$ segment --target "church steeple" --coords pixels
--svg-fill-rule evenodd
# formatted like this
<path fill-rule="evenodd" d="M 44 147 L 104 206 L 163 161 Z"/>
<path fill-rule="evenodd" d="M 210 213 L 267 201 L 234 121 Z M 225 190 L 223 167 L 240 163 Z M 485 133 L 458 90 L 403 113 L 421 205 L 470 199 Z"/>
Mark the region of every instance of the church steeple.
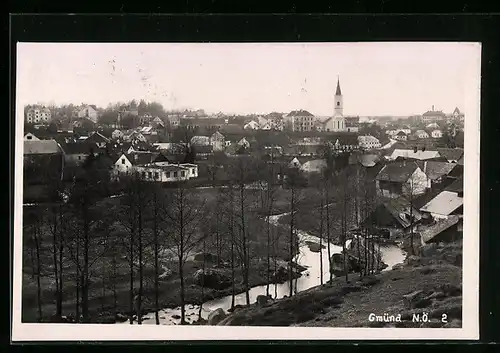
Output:
<path fill-rule="evenodd" d="M 338 77 L 336 90 L 334 98 L 334 115 L 337 116 L 343 116 L 343 98 L 340 86 L 339 79 Z"/>
<path fill-rule="evenodd" d="M 339 81 L 339 77 L 338 76 L 336 91 L 335 95 L 337 96 L 341 96 L 342 95 Z"/>

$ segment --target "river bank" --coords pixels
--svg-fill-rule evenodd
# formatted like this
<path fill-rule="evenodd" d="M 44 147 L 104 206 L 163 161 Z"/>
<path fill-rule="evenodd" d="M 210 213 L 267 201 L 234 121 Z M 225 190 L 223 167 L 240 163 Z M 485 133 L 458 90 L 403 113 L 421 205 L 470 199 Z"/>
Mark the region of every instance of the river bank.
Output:
<path fill-rule="evenodd" d="M 349 283 L 343 278 L 335 278 L 332 282 L 306 290 L 292 297 L 270 302 L 264 305 L 253 305 L 249 308 L 241 308 L 220 321 L 218 325 L 273 326 L 310 326 L 333 327 L 461 327 L 462 303 L 462 272 L 461 261 L 462 247 L 460 242 L 446 245 L 428 247 L 421 252 L 420 256 L 408 255 L 403 264 L 397 265 L 390 271 L 383 271 L 378 274 L 360 279 L 359 274 L 349 274 Z M 428 314 L 431 322 L 412 322 L 413 314 L 422 314 L 424 311 Z M 376 317 L 384 317 L 384 313 L 389 320 L 380 322 Z M 400 314 L 400 321 L 395 321 Z"/>

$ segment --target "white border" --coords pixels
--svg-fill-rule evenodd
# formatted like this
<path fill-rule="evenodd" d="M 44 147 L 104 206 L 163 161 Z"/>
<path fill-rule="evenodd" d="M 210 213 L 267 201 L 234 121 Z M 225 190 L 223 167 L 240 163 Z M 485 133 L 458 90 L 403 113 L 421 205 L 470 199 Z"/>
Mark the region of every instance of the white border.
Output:
<path fill-rule="evenodd" d="M 13 263 L 14 274 L 13 281 L 12 341 L 128 341 L 151 340 L 171 341 L 180 340 L 334 340 L 387 340 L 391 339 L 406 340 L 479 340 L 479 189 L 480 95 L 481 43 L 463 43 L 473 47 L 479 52 L 477 66 L 469 68 L 478 78 L 477 87 L 467 87 L 465 111 L 476 111 L 475 116 L 466 116 L 465 124 L 464 183 L 467 189 L 464 195 L 464 216 L 463 275 L 463 327 L 459 329 L 419 328 L 323 328 L 291 327 L 232 327 L 204 326 L 106 325 L 90 324 L 86 325 L 64 324 L 31 324 L 21 323 L 22 257 L 22 215 L 23 159 L 23 102 L 16 100 L 15 175 L 14 223 L 15 227 L 13 237 L 14 244 Z"/>

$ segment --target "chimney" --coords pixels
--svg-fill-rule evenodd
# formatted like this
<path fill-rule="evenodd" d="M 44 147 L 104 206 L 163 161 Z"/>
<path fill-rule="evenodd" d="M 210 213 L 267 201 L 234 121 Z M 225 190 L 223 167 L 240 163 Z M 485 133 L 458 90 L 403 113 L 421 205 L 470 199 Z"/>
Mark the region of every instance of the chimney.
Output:
<path fill-rule="evenodd" d="M 434 105 L 432 105 L 432 111 L 434 111 Z"/>
<path fill-rule="evenodd" d="M 424 161 L 424 168 L 423 172 L 426 173 L 427 169 L 427 161 Z"/>

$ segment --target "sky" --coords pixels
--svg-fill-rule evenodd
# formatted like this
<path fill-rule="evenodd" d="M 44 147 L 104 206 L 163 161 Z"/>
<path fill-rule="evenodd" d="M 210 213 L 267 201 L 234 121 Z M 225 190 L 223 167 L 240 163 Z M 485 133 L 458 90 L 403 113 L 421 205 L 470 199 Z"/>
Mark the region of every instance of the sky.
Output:
<path fill-rule="evenodd" d="M 226 44 L 118 43 L 17 43 L 17 103 L 22 105 L 38 103 L 49 104 L 94 104 L 104 108 L 110 103 L 142 99 L 161 102 L 166 109 L 203 109 L 210 113 L 220 112 L 242 114 L 252 113 L 263 114 L 275 111 L 287 113 L 292 110 L 305 109 L 318 116 L 333 115 L 333 97 L 339 77 L 344 101 L 344 115 L 376 116 L 387 115 L 401 116 L 419 114 L 433 108 L 451 113 L 456 106 L 467 115 L 476 113 L 476 103 L 471 98 L 479 99 L 480 75 L 480 45 L 476 43 L 393 43 L 230 43 Z"/>

